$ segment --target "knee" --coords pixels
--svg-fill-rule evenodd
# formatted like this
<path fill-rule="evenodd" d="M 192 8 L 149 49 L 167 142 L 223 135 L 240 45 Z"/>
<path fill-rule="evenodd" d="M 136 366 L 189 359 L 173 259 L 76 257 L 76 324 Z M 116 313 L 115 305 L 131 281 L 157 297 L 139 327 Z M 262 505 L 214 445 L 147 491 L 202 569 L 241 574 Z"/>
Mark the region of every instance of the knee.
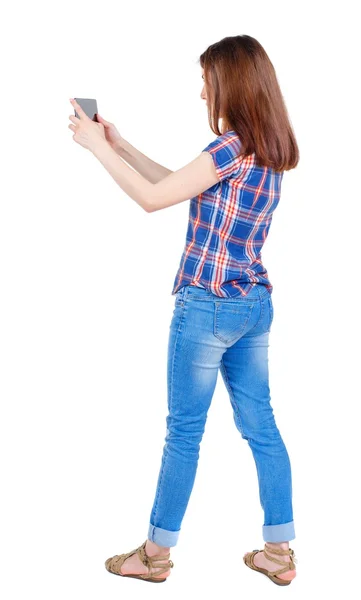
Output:
<path fill-rule="evenodd" d="M 170 414 L 167 418 L 166 441 L 168 449 L 177 449 L 178 452 L 187 453 L 198 453 L 205 428 L 205 421 L 202 419 L 192 419 L 188 417 L 184 419 L 176 417 L 171 417 Z"/>
<path fill-rule="evenodd" d="M 238 415 L 234 415 L 234 419 L 237 427 L 241 434 L 242 438 L 248 441 L 253 440 L 260 443 L 278 443 L 282 441 L 279 431 L 274 419 L 273 414 L 268 416 L 267 418 L 263 418 L 255 413 L 254 414 L 241 417 Z"/>

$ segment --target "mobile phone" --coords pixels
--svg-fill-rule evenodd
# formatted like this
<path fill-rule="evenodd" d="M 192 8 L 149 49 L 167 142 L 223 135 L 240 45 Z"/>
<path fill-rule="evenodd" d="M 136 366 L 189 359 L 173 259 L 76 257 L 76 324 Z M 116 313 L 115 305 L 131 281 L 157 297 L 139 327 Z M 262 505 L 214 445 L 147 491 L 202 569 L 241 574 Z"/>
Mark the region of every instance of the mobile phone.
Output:
<path fill-rule="evenodd" d="M 97 122 L 97 115 L 98 111 L 97 107 L 97 103 L 96 99 L 82 98 L 75 98 L 76 101 L 81 107 L 87 115 L 88 117 Z M 74 108 L 75 115 L 78 119 L 80 117 Z"/>

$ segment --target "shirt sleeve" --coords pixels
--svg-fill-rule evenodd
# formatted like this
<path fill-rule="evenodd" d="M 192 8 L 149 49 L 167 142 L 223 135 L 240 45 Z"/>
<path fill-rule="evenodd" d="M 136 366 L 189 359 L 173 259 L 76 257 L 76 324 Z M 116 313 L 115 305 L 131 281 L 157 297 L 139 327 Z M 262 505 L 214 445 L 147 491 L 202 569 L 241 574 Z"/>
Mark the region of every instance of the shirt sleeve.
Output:
<path fill-rule="evenodd" d="M 219 136 L 201 151 L 204 152 L 209 152 L 211 155 L 220 181 L 233 176 L 239 173 L 243 159 L 240 155 L 242 145 L 238 135 L 233 130 Z"/>

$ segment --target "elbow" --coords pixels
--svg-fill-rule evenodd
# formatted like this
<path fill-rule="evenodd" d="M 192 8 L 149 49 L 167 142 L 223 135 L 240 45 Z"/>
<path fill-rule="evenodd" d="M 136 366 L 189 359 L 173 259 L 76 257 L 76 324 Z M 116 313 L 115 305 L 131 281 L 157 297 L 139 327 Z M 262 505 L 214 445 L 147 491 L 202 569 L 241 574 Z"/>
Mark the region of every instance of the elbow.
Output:
<path fill-rule="evenodd" d="M 156 211 L 157 209 L 157 196 L 155 192 L 154 187 L 155 184 L 152 184 L 152 189 L 148 189 L 145 199 L 143 196 L 143 200 L 142 205 L 144 209 L 147 213 L 151 213 Z"/>
<path fill-rule="evenodd" d="M 152 213 L 158 210 L 159 208 L 159 202 L 158 198 L 153 196 L 152 196 L 150 200 L 148 195 L 148 199 L 144 201 L 143 206 L 144 210 L 148 213 Z"/>

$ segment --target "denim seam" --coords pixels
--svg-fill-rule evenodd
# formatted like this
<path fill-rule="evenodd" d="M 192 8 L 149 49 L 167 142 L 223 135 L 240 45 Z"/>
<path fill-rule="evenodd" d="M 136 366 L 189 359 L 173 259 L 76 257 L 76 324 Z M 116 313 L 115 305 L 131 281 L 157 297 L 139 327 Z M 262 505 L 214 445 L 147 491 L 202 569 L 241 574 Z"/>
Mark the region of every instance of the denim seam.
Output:
<path fill-rule="evenodd" d="M 190 299 L 196 299 L 204 301 L 209 301 L 213 302 L 218 301 L 225 304 L 239 304 L 240 302 L 244 304 L 250 304 L 250 305 L 254 304 L 254 299 L 241 297 L 241 298 L 228 297 L 224 297 L 216 296 L 215 294 L 211 295 L 203 295 L 197 294 L 192 292 L 189 296 Z"/>
<path fill-rule="evenodd" d="M 273 310 L 272 301 L 271 297 L 268 298 L 269 308 L 269 314 L 270 312 L 269 319 L 269 325 L 268 332 L 270 332 L 273 321 Z"/>
<path fill-rule="evenodd" d="M 223 357 L 221 360 L 221 370 L 224 376 L 225 383 L 232 400 L 232 406 L 236 413 L 240 428 L 242 436 L 242 437 L 246 438 L 246 436 L 242 426 L 240 413 L 237 404 L 235 400 L 234 394 L 228 377 L 227 371 L 224 364 Z"/>
<path fill-rule="evenodd" d="M 173 358 L 172 362 L 171 381 L 171 385 L 169 403 L 169 412 L 171 412 L 172 407 L 173 387 L 175 358 L 176 356 L 177 342 L 178 342 L 181 325 L 183 321 L 183 316 L 185 307 L 184 302 L 181 307 L 182 308 L 179 320 L 179 323 L 174 344 Z M 156 517 L 158 508 L 159 499 L 161 488 L 162 481 L 166 463 L 167 453 L 167 446 L 165 446 L 164 451 L 164 459 L 162 462 L 162 466 L 159 481 L 158 489 L 156 497 L 154 503 L 154 522 L 156 521 Z"/>
<path fill-rule="evenodd" d="M 264 298 L 266 294 L 261 294 L 260 290 L 258 288 L 257 292 L 258 291 L 260 303 L 260 313 L 258 321 L 256 323 L 248 333 L 248 335 L 249 335 L 251 331 L 257 327 L 260 322 L 262 317 L 263 317 L 263 298 Z M 250 337 L 255 337 L 251 335 Z"/>
<path fill-rule="evenodd" d="M 156 522 L 157 518 L 157 513 L 159 502 L 160 493 L 163 476 L 165 468 L 166 460 L 167 457 L 166 448 L 164 450 L 164 459 L 162 462 L 162 467 L 160 476 L 159 480 L 158 491 L 155 499 L 154 506 L 154 515 L 153 519 L 154 523 Z"/>

